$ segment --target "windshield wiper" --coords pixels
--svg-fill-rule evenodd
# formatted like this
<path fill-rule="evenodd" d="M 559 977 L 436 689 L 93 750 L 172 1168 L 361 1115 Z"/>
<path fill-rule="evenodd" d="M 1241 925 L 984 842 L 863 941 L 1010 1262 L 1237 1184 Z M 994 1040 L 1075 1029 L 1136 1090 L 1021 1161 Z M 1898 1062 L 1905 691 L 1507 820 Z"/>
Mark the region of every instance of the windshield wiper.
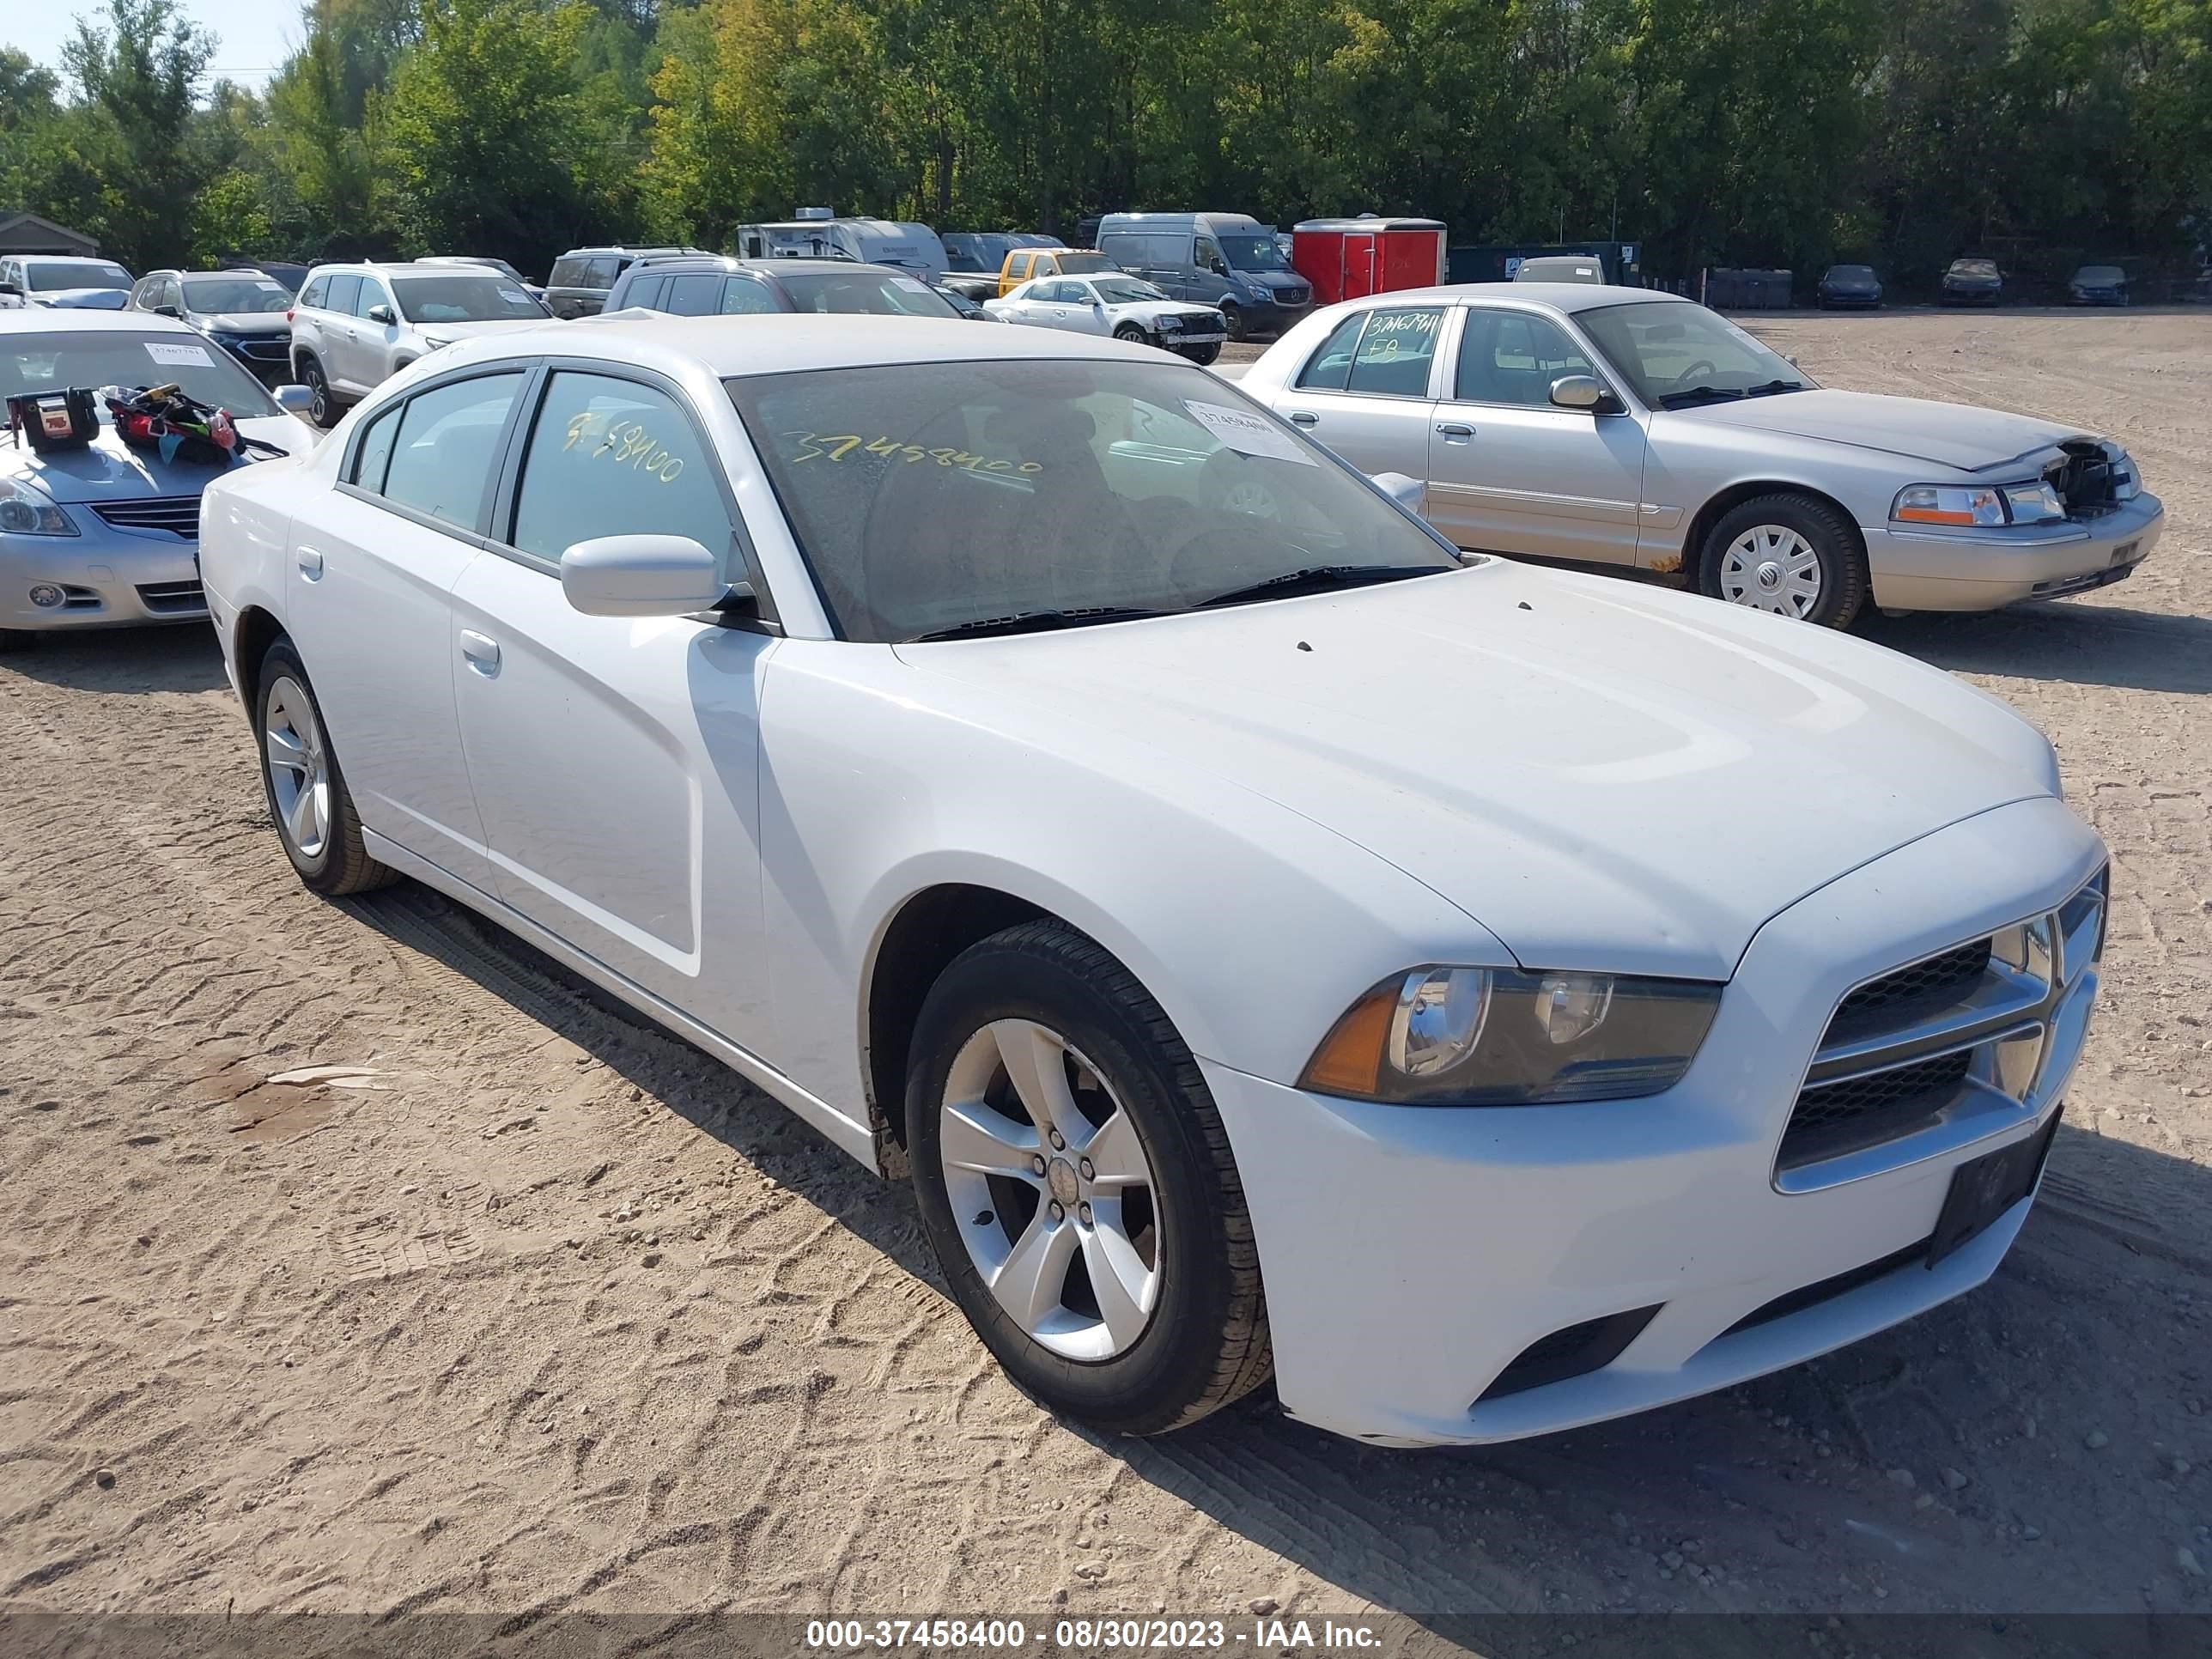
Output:
<path fill-rule="evenodd" d="M 1172 611 L 1131 607 L 1099 606 L 1062 610 L 1043 610 L 976 619 L 914 636 L 909 642 L 927 642 L 961 637 L 1052 630 L 1109 622 L 1140 619 L 1177 614 Z"/>
<path fill-rule="evenodd" d="M 1198 608 L 1206 608 L 1289 596 L 1304 592 L 1369 585 L 1440 573 L 1450 566 L 1367 566 L 1339 564 L 1304 568 L 1219 592 L 1199 603 Z"/>
<path fill-rule="evenodd" d="M 1740 400 L 1746 393 L 1737 390 L 1723 388 L 1708 385 L 1702 385 L 1665 394 L 1657 399 L 1661 408 L 1671 410 L 1694 403 Z"/>
<path fill-rule="evenodd" d="M 1806 389 L 1806 383 L 1798 380 L 1778 379 L 1747 389 L 1743 395 L 1751 398 L 1790 392 Z"/>

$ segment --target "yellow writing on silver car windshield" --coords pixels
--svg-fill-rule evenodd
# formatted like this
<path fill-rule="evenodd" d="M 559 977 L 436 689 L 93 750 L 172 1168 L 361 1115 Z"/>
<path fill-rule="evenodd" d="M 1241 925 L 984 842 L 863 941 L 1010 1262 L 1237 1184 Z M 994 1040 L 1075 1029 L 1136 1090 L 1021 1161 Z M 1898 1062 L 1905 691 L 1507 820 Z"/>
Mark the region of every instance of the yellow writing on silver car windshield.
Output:
<path fill-rule="evenodd" d="M 568 425 L 564 452 L 596 435 L 600 441 L 588 453 L 587 459 L 611 456 L 617 465 L 625 464 L 667 484 L 680 477 L 685 463 L 662 446 L 647 428 L 635 421 L 611 422 L 605 414 L 587 410 L 573 416 Z"/>
<path fill-rule="evenodd" d="M 841 463 L 854 453 L 900 459 L 910 465 L 931 459 L 941 466 L 981 472 L 1035 474 L 1043 471 L 1042 464 L 985 457 L 950 447 L 926 447 L 881 435 L 870 440 L 856 434 L 823 435 L 805 430 L 792 430 L 778 434 L 794 447 L 788 459 L 795 465 L 823 459 Z"/>

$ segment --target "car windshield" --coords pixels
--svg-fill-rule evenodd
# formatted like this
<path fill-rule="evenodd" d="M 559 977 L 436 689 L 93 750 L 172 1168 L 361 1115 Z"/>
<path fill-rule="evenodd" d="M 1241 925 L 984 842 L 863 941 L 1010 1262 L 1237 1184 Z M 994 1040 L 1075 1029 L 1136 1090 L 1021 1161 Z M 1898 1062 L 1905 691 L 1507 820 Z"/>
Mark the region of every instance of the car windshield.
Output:
<path fill-rule="evenodd" d="M 1874 279 L 1874 272 L 1871 267 L 1859 264 L 1831 266 L 1828 275 L 1831 280 L 1868 281 Z"/>
<path fill-rule="evenodd" d="M 455 273 L 452 275 L 396 276 L 392 280 L 396 301 L 405 319 L 416 324 L 456 323 L 536 319 L 550 315 L 546 308 L 524 289 L 497 276 Z"/>
<path fill-rule="evenodd" d="M 1217 239 L 1229 263 L 1237 269 L 1249 270 L 1285 270 L 1290 268 L 1272 234 L 1224 234 Z"/>
<path fill-rule="evenodd" d="M 1575 318 L 1614 368 L 1647 404 L 1670 408 L 1803 389 L 1814 383 L 1802 373 L 1740 327 L 1700 305 L 1662 301 L 1632 302 L 1582 311 Z"/>
<path fill-rule="evenodd" d="M 2124 281 L 2124 273 L 2119 267 L 2107 265 L 2084 266 L 2077 272 L 2075 280 L 2079 282 L 2106 283 Z"/>
<path fill-rule="evenodd" d="M 1164 364 L 1053 360 L 992 360 L 835 369 L 735 379 L 726 382 L 843 636 L 874 642 L 1107 620 L 1290 593 L 1305 586 L 1431 574 L 1462 568 L 1457 556 L 1323 450 L 1200 368 Z"/>
<path fill-rule="evenodd" d="M 1164 291 L 1151 283 L 1130 277 L 1118 276 L 1103 276 L 1095 280 L 1092 285 L 1101 298 L 1109 303 L 1161 301 L 1167 297 Z"/>
<path fill-rule="evenodd" d="M 940 319 L 960 314 L 941 295 L 918 277 L 863 270 L 780 274 L 780 280 L 799 311 L 822 313 L 923 316 Z"/>
<path fill-rule="evenodd" d="M 182 284 L 186 309 L 198 313 L 265 313 L 283 312 L 291 306 L 291 297 L 281 285 L 267 276 L 185 276 Z"/>
<path fill-rule="evenodd" d="M 27 264 L 27 288 L 33 291 L 50 292 L 84 289 L 130 289 L 133 284 L 129 272 L 112 263 L 91 261 L 40 261 Z"/>
<path fill-rule="evenodd" d="M 243 417 L 272 416 L 282 412 L 265 391 L 223 350 L 210 345 L 201 335 L 179 328 L 173 332 L 139 334 L 123 330 L 73 332 L 0 333 L 0 398 L 76 388 L 92 390 L 111 386 L 131 389 L 175 383 L 190 397 Z"/>
<path fill-rule="evenodd" d="M 1954 262 L 1951 269 L 1952 274 L 1978 276 L 1995 276 L 1998 275 L 1997 268 L 1994 261 L 1984 258 L 1962 258 Z"/>

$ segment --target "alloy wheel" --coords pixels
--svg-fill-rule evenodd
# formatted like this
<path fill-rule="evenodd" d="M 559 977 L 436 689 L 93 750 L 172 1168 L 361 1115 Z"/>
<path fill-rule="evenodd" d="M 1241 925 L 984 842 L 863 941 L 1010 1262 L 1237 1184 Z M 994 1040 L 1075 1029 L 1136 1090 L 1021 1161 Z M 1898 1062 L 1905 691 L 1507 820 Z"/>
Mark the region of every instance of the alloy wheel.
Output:
<path fill-rule="evenodd" d="M 1160 1217 L 1154 1172 L 1140 1134 L 1104 1075 L 1060 1034 L 1035 1021 L 1008 1018 L 975 1031 L 959 1050 L 947 1076 L 939 1129 L 945 1187 L 973 1267 L 1000 1305 L 1032 1340 L 1065 1358 L 1097 1363 L 1126 1353 L 1142 1338 L 1161 1294 Z"/>
<path fill-rule="evenodd" d="M 302 685 L 287 675 L 272 684 L 264 706 L 263 740 L 272 799 L 283 832 L 301 857 L 313 860 L 321 855 L 330 836 L 331 792 L 327 749 L 315 710 Z"/>
<path fill-rule="evenodd" d="M 1824 578 L 1819 555 L 1804 536 L 1784 525 L 1765 524 L 1752 527 L 1729 544 L 1721 556 L 1718 574 L 1720 595 L 1724 600 L 1801 620 L 1809 616 L 1820 601 Z"/>

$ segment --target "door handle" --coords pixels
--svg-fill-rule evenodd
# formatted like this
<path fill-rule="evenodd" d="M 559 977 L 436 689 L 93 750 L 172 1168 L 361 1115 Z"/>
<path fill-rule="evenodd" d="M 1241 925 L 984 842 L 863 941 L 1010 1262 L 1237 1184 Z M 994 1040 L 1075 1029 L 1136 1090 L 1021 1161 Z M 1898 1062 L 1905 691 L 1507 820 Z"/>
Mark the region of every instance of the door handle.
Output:
<path fill-rule="evenodd" d="M 501 664 L 501 652 L 498 644 L 489 637 L 474 630 L 463 629 L 459 635 L 462 654 L 474 671 L 486 678 L 495 677 Z"/>
<path fill-rule="evenodd" d="M 1315 412 L 1303 410 L 1297 410 L 1290 413 L 1288 418 L 1293 423 L 1306 427 L 1311 427 L 1317 424 L 1319 417 Z"/>
<path fill-rule="evenodd" d="M 1437 422 L 1435 430 L 1449 442 L 1463 444 L 1474 435 L 1475 428 L 1468 424 L 1455 422 Z"/>
<path fill-rule="evenodd" d="M 325 562 L 323 553 L 311 547 L 303 545 L 296 549 L 295 556 L 296 566 L 305 579 L 310 581 L 319 580 L 324 574 Z"/>

